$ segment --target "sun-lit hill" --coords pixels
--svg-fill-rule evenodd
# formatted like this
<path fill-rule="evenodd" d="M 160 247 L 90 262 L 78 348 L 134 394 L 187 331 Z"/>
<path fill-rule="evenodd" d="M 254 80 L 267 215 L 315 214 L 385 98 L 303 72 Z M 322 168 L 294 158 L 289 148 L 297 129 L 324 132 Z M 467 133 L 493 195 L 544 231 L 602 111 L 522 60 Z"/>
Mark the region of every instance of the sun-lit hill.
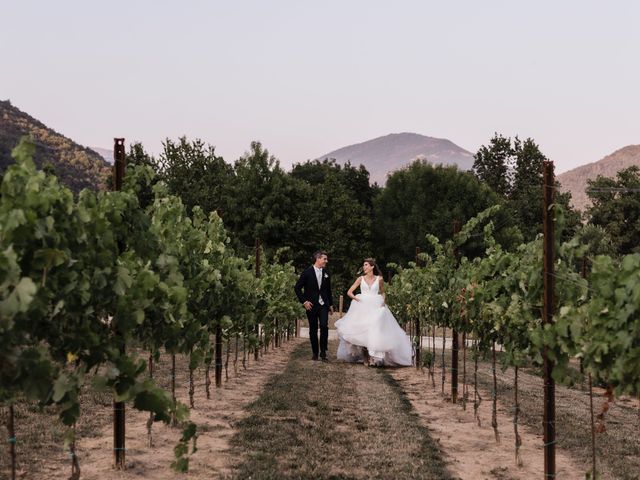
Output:
<path fill-rule="evenodd" d="M 583 212 L 590 204 L 589 200 L 585 191 L 587 184 L 587 180 L 596 179 L 599 175 L 609 177 L 615 177 L 617 172 L 633 165 L 640 165 L 640 145 L 629 145 L 618 150 L 596 162 L 586 164 L 561 174 L 557 177 L 563 191 L 567 191 L 571 192 L 573 205 Z"/>
<path fill-rule="evenodd" d="M 384 136 L 338 149 L 320 156 L 319 159 L 335 159 L 340 163 L 350 162 L 355 165 L 363 164 L 371 174 L 371 180 L 384 185 L 388 173 L 401 168 L 407 165 L 417 158 L 424 159 L 433 164 L 456 165 L 462 170 L 470 170 L 473 164 L 473 154 L 458 146 L 449 140 L 430 137 L 414 133 L 398 133 Z"/>
<path fill-rule="evenodd" d="M 23 136 L 28 135 L 32 137 L 36 148 L 34 160 L 40 169 L 47 164 L 52 165 L 60 181 L 76 192 L 84 188 L 99 189 L 105 188 L 105 182 L 111 171 L 110 166 L 101 155 L 90 149 L 79 144 L 48 127 L 41 122 L 15 107 L 8 101 L 0 101 L 0 171 L 4 171 L 14 161 L 11 157 L 11 152 Z"/>

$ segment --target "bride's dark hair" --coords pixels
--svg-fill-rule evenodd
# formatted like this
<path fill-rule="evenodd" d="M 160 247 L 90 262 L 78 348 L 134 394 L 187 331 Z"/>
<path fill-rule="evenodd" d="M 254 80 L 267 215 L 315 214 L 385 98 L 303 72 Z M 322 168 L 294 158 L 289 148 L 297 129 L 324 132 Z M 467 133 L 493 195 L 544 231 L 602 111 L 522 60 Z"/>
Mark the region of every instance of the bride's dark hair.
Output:
<path fill-rule="evenodd" d="M 363 263 L 367 263 L 372 266 L 373 266 L 373 271 L 374 275 L 378 276 L 382 275 L 380 270 L 374 258 L 365 258 L 363 262 Z"/>

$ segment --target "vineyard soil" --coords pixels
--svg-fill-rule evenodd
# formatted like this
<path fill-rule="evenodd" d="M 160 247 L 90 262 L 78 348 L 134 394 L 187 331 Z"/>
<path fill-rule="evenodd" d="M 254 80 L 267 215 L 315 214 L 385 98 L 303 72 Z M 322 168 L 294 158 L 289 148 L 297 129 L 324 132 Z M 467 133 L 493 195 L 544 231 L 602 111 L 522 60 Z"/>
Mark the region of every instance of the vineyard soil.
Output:
<path fill-rule="evenodd" d="M 623 396 L 612 403 L 605 417 L 605 431 L 596 435 L 597 459 L 597 467 L 605 479 L 628 480 L 640 480 L 640 403 L 635 399 Z M 591 433 L 588 391 L 578 384 L 571 389 L 560 385 L 556 386 L 556 407 L 558 446 L 571 454 L 582 467 L 582 471 L 586 472 L 591 464 Z M 535 372 L 519 372 L 519 383 L 521 410 L 520 418 L 522 423 L 541 435 L 542 425 L 543 381 Z M 504 372 L 498 370 L 498 396 L 504 408 L 510 412 L 513 407 L 513 369 L 509 369 Z M 489 388 L 491 382 L 490 363 L 481 361 L 478 378 L 483 389 Z M 600 413 L 604 399 L 602 388 L 594 388 L 594 409 L 596 415 Z M 503 422 L 503 430 L 512 430 L 512 426 Z"/>
<path fill-rule="evenodd" d="M 541 380 L 534 372 L 520 371 L 522 467 L 515 466 L 512 414 L 512 371 L 498 372 L 499 425 L 501 444 L 496 444 L 491 426 L 490 363 L 481 360 L 479 370 L 481 427 L 474 422 L 472 385 L 466 411 L 450 402 L 448 382 L 442 396 L 439 366 L 435 371 L 436 389 L 427 373 L 413 368 L 378 369 L 332 361 L 328 364 L 311 361 L 307 338 L 284 343 L 282 348 L 269 350 L 256 364 L 251 357 L 248 370 L 242 370 L 241 356 L 236 377 L 230 356 L 229 379 L 220 389 L 211 386 L 211 400 L 206 400 L 203 369 L 196 370 L 195 408 L 191 417 L 199 426 L 198 451 L 192 456 L 189 475 L 178 475 L 169 468 L 179 431 L 157 423 L 153 427 L 153 448 L 147 447 L 146 414 L 127 409 L 127 472 L 116 472 L 112 468 L 111 398 L 93 392 L 83 395 L 77 447 L 83 479 L 278 478 L 406 478 L 519 479 L 540 478 L 542 470 L 541 407 Z M 16 422 L 18 442 L 19 479 L 67 478 L 70 471 L 69 459 L 62 447 L 62 429 L 49 408 L 42 413 L 26 402 L 17 407 Z M 598 435 L 598 463 L 606 479 L 638 479 L 640 448 L 637 430 L 640 423 L 637 400 L 617 399 L 607 414 L 607 432 Z M 558 387 L 558 478 L 582 479 L 589 467 L 588 398 L 580 388 Z M 188 402 L 188 374 L 186 358 L 178 355 L 177 390 L 179 401 Z M 170 386 L 170 357 L 164 354 L 155 366 L 157 382 L 166 389 Z M 7 457 L 3 451 L 0 473 L 7 472 Z M 472 363 L 468 358 L 467 368 L 468 382 L 472 377 Z M 337 341 L 330 341 L 330 353 L 335 353 Z M 595 404 L 599 409 L 603 397 L 597 396 Z"/>
<path fill-rule="evenodd" d="M 456 405 L 451 403 L 449 382 L 445 383 L 445 396 L 441 392 L 441 381 L 436 368 L 436 386 L 434 390 L 430 377 L 426 373 L 410 369 L 391 370 L 391 374 L 398 382 L 434 438 L 438 439 L 444 451 L 448 467 L 454 475 L 463 479 L 497 479 L 508 480 L 541 478 L 543 470 L 542 436 L 520 426 L 519 431 L 523 444 L 520 450 L 523 465 L 519 467 L 515 465 L 513 418 L 509 409 L 499 407 L 498 420 L 501 443 L 497 444 L 491 424 L 491 394 L 483 388 L 480 394 L 484 401 L 479 405 L 480 427 L 474 418 L 473 399 L 473 388 L 470 389 L 471 397 L 464 411 L 460 402 Z M 584 469 L 573 461 L 566 453 L 560 450 L 557 453 L 558 479 L 584 479 Z"/>
<path fill-rule="evenodd" d="M 191 460 L 189 475 L 174 473 L 169 467 L 173 457 L 173 450 L 181 431 L 156 422 L 153 426 L 153 447 L 148 449 L 146 423 L 149 415 L 128 407 L 126 431 L 128 469 L 122 473 L 112 469 L 112 435 L 111 399 L 90 393 L 83 398 L 82 407 L 85 412 L 78 427 L 77 453 L 80 461 L 81 478 L 86 480 L 145 479 L 157 480 L 187 478 L 194 480 L 217 478 L 227 475 L 230 471 L 229 441 L 235 430 L 235 423 L 246 414 L 245 406 L 258 396 L 269 378 L 283 370 L 292 351 L 303 340 L 299 339 L 284 343 L 282 348 L 270 350 L 256 364 L 251 356 L 247 371 L 241 368 L 241 354 L 236 378 L 231 362 L 229 368 L 229 380 L 218 389 L 211 385 L 211 400 L 206 400 L 204 370 L 199 368 L 195 374 L 195 407 L 190 416 L 199 426 L 198 450 Z M 43 414 L 22 403 L 16 425 L 20 441 L 18 450 L 19 478 L 39 480 L 67 478 L 70 472 L 69 455 L 62 450 L 62 428 L 50 412 Z M 186 357 L 177 356 L 176 388 L 178 400 L 188 404 L 188 371 Z M 161 361 L 154 366 L 158 383 L 166 389 L 170 389 L 170 356 L 162 355 Z M 7 459 L 3 451 L 0 464 L 0 479 L 7 473 Z"/>

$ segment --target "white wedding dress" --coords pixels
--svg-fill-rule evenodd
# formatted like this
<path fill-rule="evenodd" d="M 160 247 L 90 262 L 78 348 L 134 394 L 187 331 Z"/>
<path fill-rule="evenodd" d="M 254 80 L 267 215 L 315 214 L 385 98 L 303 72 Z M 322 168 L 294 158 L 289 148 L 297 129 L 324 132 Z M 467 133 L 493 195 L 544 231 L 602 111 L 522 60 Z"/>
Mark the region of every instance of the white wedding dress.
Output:
<path fill-rule="evenodd" d="M 367 348 L 371 360 L 387 366 L 412 366 L 412 346 L 410 338 L 399 325 L 391 312 L 384 303 L 384 299 L 379 293 L 379 276 L 370 287 L 362 276 L 360 284 L 361 293 L 355 296 L 361 301 L 353 301 L 345 315 L 335 323 L 340 340 L 336 358 L 349 362 L 358 362 L 363 361 L 363 347 Z"/>

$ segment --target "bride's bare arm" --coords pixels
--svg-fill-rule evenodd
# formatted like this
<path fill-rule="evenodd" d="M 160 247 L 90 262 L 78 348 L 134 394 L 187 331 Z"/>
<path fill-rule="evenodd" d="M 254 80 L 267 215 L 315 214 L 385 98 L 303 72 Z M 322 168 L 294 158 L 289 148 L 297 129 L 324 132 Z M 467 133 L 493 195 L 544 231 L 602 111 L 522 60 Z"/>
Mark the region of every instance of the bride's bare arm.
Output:
<path fill-rule="evenodd" d="M 351 287 L 350 288 L 347 293 L 348 297 L 356 301 L 359 301 L 354 294 L 355 289 L 359 286 L 361 281 L 361 277 L 358 277 Z"/>

